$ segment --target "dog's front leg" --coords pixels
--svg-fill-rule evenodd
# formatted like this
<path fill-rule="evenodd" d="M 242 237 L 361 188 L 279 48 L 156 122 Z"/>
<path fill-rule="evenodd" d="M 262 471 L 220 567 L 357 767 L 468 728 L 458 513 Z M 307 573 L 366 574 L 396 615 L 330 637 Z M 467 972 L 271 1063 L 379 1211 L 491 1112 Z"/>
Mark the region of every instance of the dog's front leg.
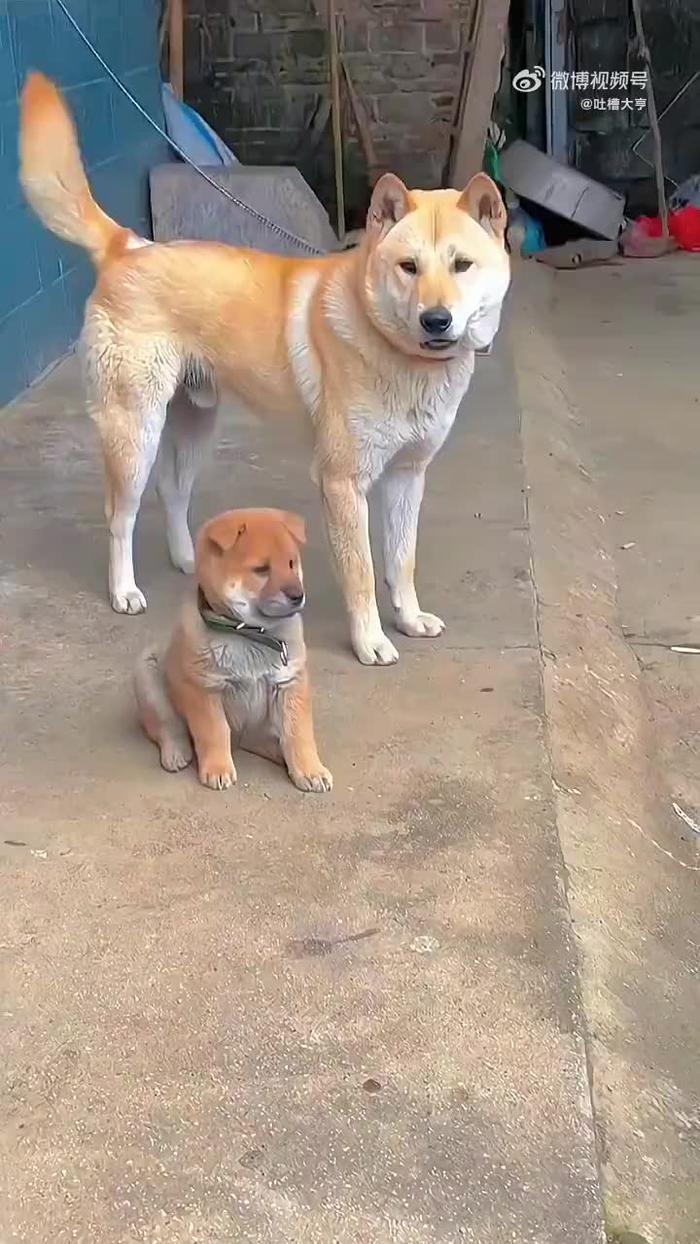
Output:
<path fill-rule="evenodd" d="M 425 463 L 412 462 L 405 465 L 396 465 L 387 469 L 381 481 L 382 516 L 383 520 L 385 575 L 395 613 L 397 628 L 406 635 L 417 637 L 435 637 L 443 632 L 445 624 L 439 617 L 421 610 L 417 597 L 414 580 L 418 526 L 425 481 Z"/>
<path fill-rule="evenodd" d="M 374 574 L 370 547 L 368 506 L 366 497 L 351 479 L 324 477 L 320 483 L 328 532 L 336 568 L 349 614 L 352 645 L 360 662 L 367 665 L 390 665 L 398 660 L 397 650 L 382 630 L 376 599 Z"/>
<path fill-rule="evenodd" d="M 280 743 L 283 756 L 290 778 L 296 787 L 303 791 L 325 792 L 332 789 L 333 781 L 331 773 L 324 767 L 318 755 L 313 725 L 308 677 L 304 673 L 298 680 L 280 690 L 281 704 Z"/>
<path fill-rule="evenodd" d="M 190 680 L 179 680 L 171 679 L 169 683 L 170 696 L 177 711 L 186 721 L 196 752 L 200 780 L 204 785 L 217 790 L 228 788 L 236 782 L 237 776 L 231 752 L 231 735 L 229 725 L 220 695 L 205 689 Z"/>

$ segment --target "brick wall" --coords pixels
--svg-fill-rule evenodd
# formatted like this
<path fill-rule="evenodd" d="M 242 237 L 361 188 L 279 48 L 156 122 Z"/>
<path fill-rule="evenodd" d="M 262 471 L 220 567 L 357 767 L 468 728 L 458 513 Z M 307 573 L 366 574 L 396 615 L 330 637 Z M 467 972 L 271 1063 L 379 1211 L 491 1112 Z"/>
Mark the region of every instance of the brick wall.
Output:
<path fill-rule="evenodd" d="M 93 272 L 82 252 L 48 235 L 24 203 L 17 178 L 18 91 L 29 68 L 43 69 L 65 89 L 66 97 L 77 118 L 84 155 L 96 195 L 111 215 L 143 232 L 150 231 L 147 168 L 166 157 L 163 143 L 109 80 L 51 0 L 0 0 L 0 207 L 3 216 L 0 243 L 0 405 L 18 393 L 69 348 L 79 334 L 85 300 L 94 283 Z M 159 85 L 156 0 L 69 0 L 69 7 L 101 53 L 151 115 L 162 122 Z"/>
<path fill-rule="evenodd" d="M 186 91 L 188 100 L 203 113 L 244 163 L 296 164 L 327 206 L 333 201 L 333 162 L 329 124 L 317 131 L 327 115 L 328 83 L 326 0 L 189 0 L 186 34 Z M 366 116 L 379 170 L 392 169 L 414 186 L 434 187 L 442 183 L 463 63 L 463 43 L 470 24 L 473 0 L 337 0 L 343 55 Z M 366 208 L 368 185 L 367 163 L 346 95 L 344 106 L 346 196 L 350 210 L 350 224 L 357 223 Z"/>

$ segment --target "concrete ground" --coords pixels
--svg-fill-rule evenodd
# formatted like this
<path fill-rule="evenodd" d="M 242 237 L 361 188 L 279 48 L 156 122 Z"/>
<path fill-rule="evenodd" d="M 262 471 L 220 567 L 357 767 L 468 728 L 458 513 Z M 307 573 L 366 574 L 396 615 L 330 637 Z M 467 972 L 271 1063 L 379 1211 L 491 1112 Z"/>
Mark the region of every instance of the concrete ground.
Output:
<path fill-rule="evenodd" d="M 242 756 L 238 790 L 218 794 L 200 788 L 193 773 L 166 775 L 136 726 L 129 683 L 135 655 L 167 626 L 188 583 L 167 565 L 160 509 L 148 498 L 138 533 L 138 573 L 151 605 L 143 618 L 117 617 L 105 603 L 105 542 L 99 462 L 72 361 L 2 416 L 2 599 L 3 603 L 2 781 L 3 1041 L 7 1079 L 0 1108 L 7 1186 L 4 1240 L 59 1241 L 342 1242 L 589 1244 L 602 1238 L 581 1014 L 547 754 L 516 399 L 506 342 L 498 355 L 484 362 L 453 440 L 431 473 L 422 539 L 420 580 L 425 604 L 450 620 L 442 642 L 400 640 L 401 662 L 391 669 L 365 670 L 350 656 L 305 451 L 275 445 L 255 427 L 224 421 L 215 460 L 202 475 L 195 519 L 248 502 L 299 507 L 309 520 L 307 623 L 321 754 L 336 776 L 331 797 L 302 796 L 269 763 Z"/>
<path fill-rule="evenodd" d="M 589 620 L 600 614 L 605 625 L 592 650 L 584 636 L 588 670 L 576 712 L 598 721 L 608 743 L 602 764 L 600 746 L 581 764 L 580 752 L 564 783 L 582 790 L 558 816 L 570 879 L 570 902 L 582 945 L 583 987 L 590 1030 L 594 1093 L 610 1223 L 633 1227 L 654 1244 L 697 1244 L 700 1234 L 700 1023 L 698 880 L 700 868 L 700 609 L 697 534 L 700 529 L 700 391 L 697 353 L 700 298 L 697 256 L 676 256 L 556 276 L 552 300 L 552 339 L 563 364 L 573 420 L 573 441 L 589 478 L 579 476 L 579 487 L 601 556 L 586 604 Z M 614 590 L 614 610 L 599 612 L 607 581 Z M 553 704 L 554 737 L 562 733 Z"/>
<path fill-rule="evenodd" d="M 135 725 L 128 678 L 138 649 L 166 627 L 187 583 L 167 566 L 161 515 L 149 497 L 138 529 L 139 580 L 151 602 L 144 618 L 116 617 L 105 602 L 106 543 L 97 452 L 71 361 L 1 417 L 0 556 L 3 640 L 0 883 L 3 1045 L 7 1073 L 0 1109 L 6 1190 L 2 1242 L 132 1242 L 401 1244 L 601 1244 L 603 1192 L 611 1240 L 630 1230 L 649 1244 L 698 1244 L 698 1140 L 697 837 L 671 806 L 700 821 L 694 658 L 668 649 L 700 639 L 693 596 L 695 491 L 693 268 L 680 259 L 557 275 L 529 266 L 517 276 L 514 315 L 492 358 L 479 361 L 476 382 L 452 439 L 430 471 L 419 558 L 421 599 L 449 622 L 441 641 L 401 640 L 398 667 L 364 670 L 351 656 L 304 453 L 229 417 L 198 489 L 195 520 L 236 504 L 296 506 L 309 520 L 307 624 L 321 755 L 336 776 L 328 798 L 298 795 L 280 771 L 253 757 L 239 757 L 240 787 L 217 795 L 198 786 L 194 774 L 166 775 Z"/>

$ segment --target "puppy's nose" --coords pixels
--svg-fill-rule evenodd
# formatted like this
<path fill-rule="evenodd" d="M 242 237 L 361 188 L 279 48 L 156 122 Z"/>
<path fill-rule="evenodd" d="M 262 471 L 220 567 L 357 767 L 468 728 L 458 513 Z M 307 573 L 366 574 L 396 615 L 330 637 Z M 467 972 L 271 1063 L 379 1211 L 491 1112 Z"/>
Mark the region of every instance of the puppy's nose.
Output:
<path fill-rule="evenodd" d="M 291 605 L 295 607 L 300 607 L 304 600 L 304 593 L 302 589 L 296 587 L 294 588 L 285 589 L 285 593 Z"/>
<path fill-rule="evenodd" d="M 425 332 L 432 336 L 437 336 L 445 334 L 449 329 L 452 323 L 452 314 L 445 306 L 436 306 L 427 309 L 420 314 L 420 323 Z"/>

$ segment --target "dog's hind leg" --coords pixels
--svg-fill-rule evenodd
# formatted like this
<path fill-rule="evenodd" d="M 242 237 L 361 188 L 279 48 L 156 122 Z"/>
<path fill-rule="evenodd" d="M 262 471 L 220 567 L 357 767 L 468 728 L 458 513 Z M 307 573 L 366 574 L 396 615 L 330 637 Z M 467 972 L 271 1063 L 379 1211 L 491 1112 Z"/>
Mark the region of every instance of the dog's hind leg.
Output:
<path fill-rule="evenodd" d="M 165 510 L 169 553 L 173 565 L 185 573 L 192 573 L 194 566 L 194 551 L 188 523 L 189 508 L 194 481 L 200 465 L 211 444 L 216 423 L 217 397 L 215 390 L 208 385 L 192 389 L 188 386 L 179 387 L 169 406 L 155 468 L 158 493 Z"/>
<path fill-rule="evenodd" d="M 166 345 L 159 349 L 153 348 L 147 355 L 134 351 L 135 357 L 126 361 L 125 352 L 116 357 L 109 347 L 87 359 L 90 411 L 100 431 L 104 458 L 106 491 L 105 510 L 110 533 L 109 588 L 112 607 L 118 613 L 136 614 L 146 609 L 146 600 L 135 581 L 133 563 L 133 533 L 142 495 L 155 460 L 169 402 L 177 386 L 180 364 L 176 352 Z"/>
<path fill-rule="evenodd" d="M 189 734 L 185 725 L 172 706 L 164 677 L 159 653 L 153 649 L 143 653 L 139 659 L 134 676 L 134 689 L 141 723 L 146 735 L 159 747 L 161 764 L 164 769 L 174 772 L 185 768 L 193 759 L 193 751 Z"/>
<path fill-rule="evenodd" d="M 106 479 L 106 494 L 105 509 L 110 535 L 109 566 L 109 591 L 112 608 L 118 613 L 137 614 L 146 610 L 146 598 L 135 583 L 133 560 L 133 534 L 141 499 L 156 456 L 160 434 L 165 421 L 166 408 L 164 404 L 143 413 L 143 422 L 128 433 L 121 430 L 124 423 L 133 424 L 133 416 L 111 409 L 109 427 L 101 427 Z"/>

